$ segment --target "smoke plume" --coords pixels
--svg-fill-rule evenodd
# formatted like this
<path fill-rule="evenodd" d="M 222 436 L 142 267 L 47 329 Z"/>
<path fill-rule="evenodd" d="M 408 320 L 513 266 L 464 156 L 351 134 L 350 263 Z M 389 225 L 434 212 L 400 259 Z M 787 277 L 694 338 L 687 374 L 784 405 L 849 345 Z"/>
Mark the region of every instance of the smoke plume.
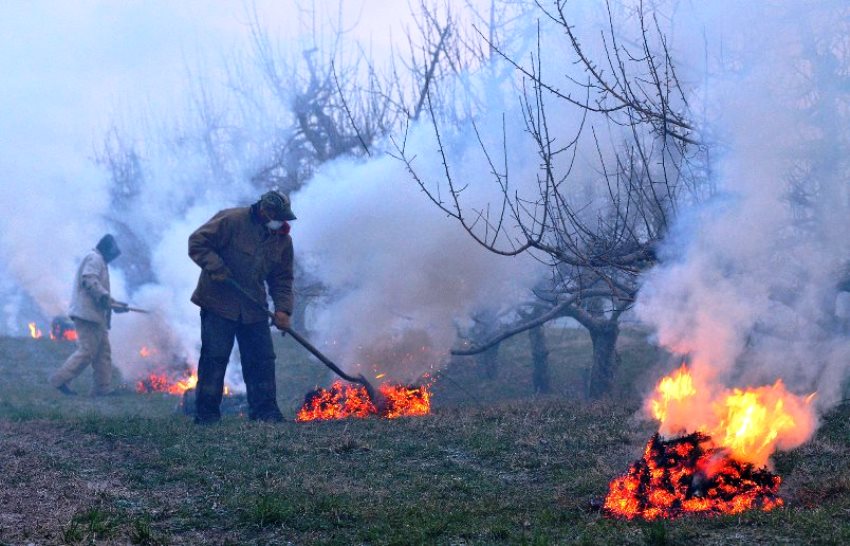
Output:
<path fill-rule="evenodd" d="M 704 36 L 708 62 L 704 75 L 692 74 L 693 81 L 703 80 L 694 96 L 695 110 L 706 112 L 701 134 L 714 146 L 717 158 L 709 181 L 718 188 L 715 197 L 682 213 L 668 240 L 661 265 L 646 276 L 637 305 L 638 317 L 657 332 L 657 341 L 676 355 L 689 357 L 694 376 L 726 385 L 761 385 L 782 379 L 790 390 L 802 394 L 817 391 L 817 404 L 824 409 L 837 402 L 847 375 L 850 349 L 846 318 L 836 315 L 837 286 L 846 274 L 850 220 L 848 208 L 848 91 L 845 83 L 850 65 L 850 49 L 847 44 L 848 10 L 842 2 L 796 3 L 751 2 L 744 6 L 738 3 L 713 3 L 695 11 L 691 26 L 676 36 Z M 698 51 L 696 44 L 680 42 L 681 51 Z"/>

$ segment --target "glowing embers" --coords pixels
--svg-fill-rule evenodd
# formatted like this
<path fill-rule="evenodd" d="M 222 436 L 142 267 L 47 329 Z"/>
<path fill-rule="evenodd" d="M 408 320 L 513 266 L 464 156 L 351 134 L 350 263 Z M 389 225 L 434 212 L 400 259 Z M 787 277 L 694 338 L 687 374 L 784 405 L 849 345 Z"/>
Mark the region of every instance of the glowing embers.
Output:
<path fill-rule="evenodd" d="M 688 513 L 733 514 L 750 509 L 769 510 L 783 504 L 777 493 L 782 479 L 764 468 L 775 449 L 792 449 L 807 440 L 814 431 L 815 419 L 811 401 L 814 395 L 803 397 L 788 392 L 781 380 L 763 387 L 728 389 L 714 385 L 704 378 L 693 375 L 685 365 L 658 382 L 646 406 L 650 414 L 659 421 L 659 430 L 648 443 L 641 459 L 633 463 L 627 473 L 611 482 L 604 506 L 606 513 L 615 517 L 652 519 L 676 517 Z"/>
<path fill-rule="evenodd" d="M 711 438 L 698 432 L 685 436 L 664 442 L 656 432 L 647 445 L 642 458 L 634 462 L 624 476 L 615 479 L 611 482 L 604 506 L 607 514 L 628 519 L 639 518 L 647 520 L 676 517 L 688 513 L 719 514 L 736 514 L 749 509 L 770 510 L 784 503 L 777 493 L 782 479 L 764 468 L 758 469 L 750 463 L 743 463 L 730 458 L 725 449 L 714 447 Z"/>
<path fill-rule="evenodd" d="M 50 337 L 53 340 L 77 341 L 77 334 L 74 323 L 70 318 L 62 316 L 56 316 L 51 320 Z"/>
<path fill-rule="evenodd" d="M 176 395 L 181 395 L 186 391 L 195 387 L 197 383 L 197 376 L 196 372 L 188 372 L 181 377 L 174 378 L 166 374 L 160 374 L 152 373 L 140 380 L 136 384 L 136 392 L 141 394 L 145 393 L 160 392 Z"/>
<path fill-rule="evenodd" d="M 307 394 L 304 402 L 296 417 L 296 421 L 329 420 L 350 418 L 364 418 L 370 415 L 378 415 L 378 411 L 372 403 L 364 387 L 346 384 L 336 380 L 329 389 L 319 388 Z M 428 384 L 414 387 L 384 383 L 378 388 L 387 401 L 386 408 L 380 416 L 391 419 L 406 416 L 426 415 L 430 413 L 430 401 L 431 395 Z"/>
<path fill-rule="evenodd" d="M 152 372 L 143 377 L 136 382 L 136 392 L 140 394 L 158 392 L 166 393 L 174 395 L 183 395 L 187 390 L 195 388 L 198 380 L 197 372 L 185 364 L 178 370 L 174 370 L 166 372 Z M 156 348 L 151 348 L 147 346 L 142 346 L 138 352 L 139 356 L 144 360 L 155 360 L 159 352 Z"/>

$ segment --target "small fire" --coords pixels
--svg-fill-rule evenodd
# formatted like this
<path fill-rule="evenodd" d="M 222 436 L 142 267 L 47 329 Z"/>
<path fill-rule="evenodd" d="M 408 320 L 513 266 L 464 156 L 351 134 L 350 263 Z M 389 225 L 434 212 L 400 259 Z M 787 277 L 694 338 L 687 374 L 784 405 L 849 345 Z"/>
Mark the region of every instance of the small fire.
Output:
<path fill-rule="evenodd" d="M 775 449 L 790 449 L 801 445 L 813 432 L 815 424 L 814 413 L 810 403 L 814 395 L 803 397 L 788 392 L 780 379 L 771 386 L 741 389 L 712 389 L 702 384 L 683 366 L 660 381 L 647 404 L 647 409 L 659 422 L 659 432 L 650 440 L 641 459 L 632 464 L 627 474 L 611 482 L 604 507 L 609 514 L 630 519 L 638 517 L 648 520 L 690 513 L 736 513 L 753 508 L 769 510 L 783 504 L 777 493 L 781 479 L 764 468 Z M 664 442 L 661 436 L 680 436 Z"/>
<path fill-rule="evenodd" d="M 167 374 L 158 374 L 152 373 L 147 377 L 137 382 L 136 387 L 136 392 L 141 393 L 162 392 L 175 395 L 181 395 L 186 391 L 195 387 L 198 379 L 196 372 L 192 372 L 182 379 L 174 380 L 170 379 Z"/>
<path fill-rule="evenodd" d="M 64 330 L 58 337 L 55 333 L 51 332 L 50 339 L 56 341 L 60 340 L 69 341 L 77 341 L 77 334 L 76 330 Z"/>
<path fill-rule="evenodd" d="M 29 322 L 28 326 L 30 337 L 34 339 L 40 339 L 43 335 L 42 331 L 38 328 L 35 322 Z"/>
<path fill-rule="evenodd" d="M 51 323 L 49 336 L 51 340 L 58 341 L 77 341 L 77 334 L 74 323 L 70 318 L 62 316 L 55 316 Z"/>
<path fill-rule="evenodd" d="M 362 418 L 379 414 L 363 386 L 346 385 L 336 380 L 329 389 L 319 388 L 307 395 L 304 403 L 297 415 L 296 420 L 300 422 L 316 420 L 329 420 L 350 418 Z M 426 415 L 430 413 L 430 396 L 429 385 L 413 387 L 385 383 L 379 386 L 380 393 L 388 400 L 382 416 L 391 419 L 408 416 Z"/>

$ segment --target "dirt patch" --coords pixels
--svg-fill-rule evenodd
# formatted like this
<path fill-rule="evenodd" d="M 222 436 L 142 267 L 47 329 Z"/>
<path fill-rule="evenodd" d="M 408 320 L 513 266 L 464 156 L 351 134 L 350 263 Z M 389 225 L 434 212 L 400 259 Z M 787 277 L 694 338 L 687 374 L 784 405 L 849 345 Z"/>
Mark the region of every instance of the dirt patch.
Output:
<path fill-rule="evenodd" d="M 69 540 L 67 534 L 75 517 L 102 506 L 112 506 L 117 498 L 130 496 L 118 469 L 123 467 L 125 456 L 94 436 L 75 433 L 54 423 L 46 421 L 13 422 L 0 420 L 0 443 L 2 483 L 0 487 L 0 540 L 12 543 L 63 543 Z M 86 533 L 83 523 L 79 535 Z"/>

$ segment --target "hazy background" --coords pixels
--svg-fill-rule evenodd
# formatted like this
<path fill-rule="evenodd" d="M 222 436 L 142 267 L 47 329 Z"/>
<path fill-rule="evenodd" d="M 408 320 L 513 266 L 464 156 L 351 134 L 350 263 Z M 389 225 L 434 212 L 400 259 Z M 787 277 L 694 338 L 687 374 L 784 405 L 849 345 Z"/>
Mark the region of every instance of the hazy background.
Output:
<path fill-rule="evenodd" d="M 22 335 L 29 320 L 46 320 L 65 311 L 76 263 L 106 230 L 120 221 L 147 246 L 154 277 L 136 287 L 115 270 L 115 296 L 158 311 L 153 322 L 138 316 L 116 318 L 116 363 L 130 370 L 139 347 L 153 340 L 162 352 L 192 361 L 196 356 L 199 333 L 197 310 L 188 300 L 199 270 L 186 256 L 186 236 L 220 208 L 251 203 L 259 189 L 249 179 L 268 159 L 279 113 L 267 93 L 259 90 L 250 109 L 238 92 L 263 86 L 251 68 L 252 20 L 267 32 L 279 50 L 298 57 L 314 30 L 341 16 L 349 43 L 360 43 L 380 62 L 412 22 L 407 3 L 366 0 L 319 4 L 315 19 L 288 2 L 16 2 L 5 6 L 0 26 L 0 74 L 0 208 L 0 297 L 3 333 Z M 850 250 L 847 198 L 848 116 L 848 12 L 842 2 L 670 2 L 659 2 L 659 23 L 667 33 L 695 120 L 697 135 L 713 147 L 713 163 L 705 178 L 716 190 L 711 200 L 685 204 L 661 249 L 661 264 L 646 275 L 636 314 L 655 334 L 652 339 L 675 354 L 691 356 L 699 372 L 724 384 L 771 382 L 781 376 L 795 392 L 819 391 L 826 406 L 838 399 L 849 356 L 845 333 L 825 324 L 833 320 L 837 278 Z M 296 214 L 293 235 L 299 259 L 331 294 L 309 317 L 318 341 L 336 359 L 384 372 L 416 350 L 427 355 L 390 371 L 406 381 L 442 362 L 460 321 L 484 305 L 504 306 L 524 298 L 542 271 L 532 258 L 505 260 L 484 252 L 420 193 L 401 163 L 378 152 L 370 161 L 339 160 L 326 163 L 293 199 Z M 503 111 L 511 167 L 520 192 L 534 190 L 538 164 L 518 111 L 516 77 L 493 89 L 473 77 L 471 87 L 482 90 L 481 126 L 499 148 Z M 141 153 L 145 185 L 118 202 L 105 174 L 93 161 L 112 127 Z M 467 195 L 471 207 L 499 199 L 469 128 L 451 134 L 448 148 L 457 179 L 473 182 Z M 569 2 L 568 7 L 590 55 L 604 51 L 596 38 L 608 15 L 598 2 Z M 430 126 L 413 124 L 408 137 L 424 177 L 439 181 L 443 169 Z M 548 27 L 544 17 L 539 23 L 546 46 L 543 69 L 557 81 L 576 70 L 562 35 Z M 589 196 L 600 190 L 595 146 L 578 153 L 576 172 Z M 205 157 L 202 123 L 215 124 L 217 143 L 227 142 L 228 163 L 212 168 Z M 559 138 L 568 139 L 580 116 L 555 100 L 550 105 L 551 126 Z M 636 39 L 635 2 L 616 2 L 615 28 L 626 39 Z M 805 207 L 789 206 L 795 187 L 816 190 Z M 801 209 L 809 217 L 806 231 L 794 231 Z M 539 13 L 521 26 L 536 32 Z M 241 66 L 246 77 L 232 77 Z"/>

